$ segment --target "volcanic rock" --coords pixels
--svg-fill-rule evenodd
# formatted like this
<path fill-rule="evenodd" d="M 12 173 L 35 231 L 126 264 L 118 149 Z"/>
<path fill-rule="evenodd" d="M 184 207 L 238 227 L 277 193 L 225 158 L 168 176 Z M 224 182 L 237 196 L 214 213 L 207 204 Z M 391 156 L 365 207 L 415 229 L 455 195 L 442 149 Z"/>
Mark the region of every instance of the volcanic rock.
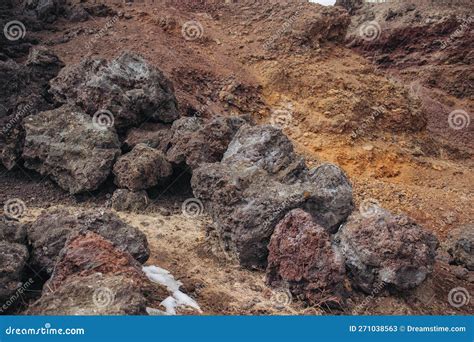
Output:
<path fill-rule="evenodd" d="M 112 197 L 112 208 L 118 211 L 128 211 L 137 212 L 143 210 L 148 206 L 149 200 L 148 196 L 146 191 L 139 191 L 135 192 L 125 189 L 117 189 L 114 193 Z"/>
<path fill-rule="evenodd" d="M 150 147 L 157 149 L 165 154 L 170 145 L 172 134 L 170 127 L 171 126 L 158 123 L 146 123 L 136 128 L 131 128 L 127 133 L 126 138 L 124 142 L 124 147 L 126 151 L 129 151 L 139 144 L 145 144 Z"/>
<path fill-rule="evenodd" d="M 28 228 L 28 237 L 32 246 L 32 252 L 31 263 L 37 268 L 51 274 L 58 259 L 58 257 L 68 238 L 74 233 L 89 231 L 94 232 L 111 241 L 118 249 L 129 252 L 134 258 L 143 263 L 148 259 L 149 255 L 148 243 L 144 234 L 137 229 L 124 223 L 118 216 L 111 212 L 85 211 L 77 213 L 72 213 L 66 210 L 54 210 L 41 214 Z"/>
<path fill-rule="evenodd" d="M 40 113 L 40 114 L 26 118 L 22 123 L 26 133 L 25 142 L 22 156 L 25 161 L 25 166 L 51 178 L 62 188 L 73 194 L 95 190 L 103 183 L 110 173 L 115 158 L 120 154 L 120 143 L 114 129 L 99 127 L 92 122 L 91 118 L 75 107 L 66 105 L 57 109 Z"/>
<path fill-rule="evenodd" d="M 132 151 L 120 157 L 115 164 L 113 170 L 115 177 L 115 184 L 120 187 L 130 189 L 128 190 L 137 191 L 149 188 L 159 184 L 166 180 L 172 174 L 173 170 L 172 166 L 166 159 L 163 153 L 156 149 L 150 147 L 144 144 L 139 144 L 134 147 Z"/>
<path fill-rule="evenodd" d="M 234 252 L 238 255 L 241 264 L 246 267 L 261 269 L 265 267 L 268 253 L 267 246 L 276 224 L 292 209 L 303 208 L 311 214 L 317 223 L 330 232 L 335 232 L 352 210 L 352 188 L 344 172 L 334 165 L 326 164 L 312 170 L 307 169 L 302 158 L 294 152 L 292 142 L 278 129 L 271 126 L 259 126 L 253 127 L 245 125 L 240 129 L 230 144 L 220 163 L 205 163 L 195 170 L 191 181 L 194 195 L 202 201 L 214 220 L 213 227 L 220 237 L 225 248 Z"/>
<path fill-rule="evenodd" d="M 132 315 L 146 314 L 147 292 L 152 292 L 152 287 L 140 268 L 140 264 L 128 253 L 115 248 L 111 242 L 92 232 L 71 236 L 61 254 L 60 258 L 50 279 L 44 286 L 42 297 L 28 309 L 27 314 L 60 315 Z"/>
<path fill-rule="evenodd" d="M 245 122 L 242 118 L 234 117 L 218 117 L 206 122 L 201 119 L 193 117 L 188 117 L 179 119 L 173 123 L 172 130 L 171 146 L 167 153 L 168 160 L 174 164 L 179 164 L 184 163 L 193 169 L 197 168 L 201 164 L 206 162 L 210 163 L 217 162 L 221 160 L 230 142 L 238 130 Z"/>
<path fill-rule="evenodd" d="M 23 274 L 29 255 L 27 247 L 24 245 L 16 243 L 12 243 L 2 239 L 0 242 L 0 303 L 3 303 L 9 299 L 13 295 L 14 295 L 17 289 L 22 286 L 22 282 L 21 282 Z M 0 309 L 3 310 L 1 305 Z"/>
<path fill-rule="evenodd" d="M 24 132 L 21 126 L 21 122 L 25 117 L 36 114 L 40 111 L 47 110 L 51 108 L 48 98 L 48 83 L 51 78 L 55 77 L 63 65 L 57 56 L 42 46 L 32 48 L 25 64 L 18 64 L 12 60 L 0 61 L 0 125 L 2 129 L 0 132 L 0 157 L 2 162 L 7 169 L 12 169 L 15 165 L 22 152 L 24 140 Z"/>
<path fill-rule="evenodd" d="M 25 3 L 25 13 L 34 16 L 40 20 L 49 23 L 51 23 L 58 19 L 59 16 L 64 13 L 64 9 L 66 1 L 64 0 L 26 0 Z"/>
<path fill-rule="evenodd" d="M 25 225 L 19 223 L 14 221 L 9 220 L 3 216 L 0 219 L 0 241 L 4 241 L 12 243 L 26 244 L 26 237 L 27 233 Z"/>
<path fill-rule="evenodd" d="M 331 236 L 320 226 L 315 224 L 310 214 L 300 209 L 296 209 L 289 212 L 277 225 L 272 236 L 268 247 L 269 251 L 267 271 L 267 283 L 273 287 L 288 286 L 293 295 L 299 297 L 303 296 L 310 304 L 334 305 L 342 302 L 343 283 L 345 272 L 344 260 L 339 253 L 331 244 Z"/>
<path fill-rule="evenodd" d="M 450 254 L 452 263 L 462 266 L 466 268 L 470 271 L 474 271 L 474 224 L 467 224 L 451 231 L 450 232 L 444 245 L 448 253 Z"/>
<path fill-rule="evenodd" d="M 99 111 L 107 111 L 113 114 L 115 126 L 119 129 L 135 126 L 146 121 L 170 123 L 179 117 L 177 104 L 172 83 L 166 78 L 160 70 L 148 64 L 141 56 L 129 52 L 125 52 L 115 59 L 109 62 L 103 59 L 95 58 L 86 58 L 78 65 L 68 66 L 62 70 L 58 76 L 50 82 L 52 93 L 59 102 L 65 102 L 79 106 L 89 115 L 93 115 Z"/>
<path fill-rule="evenodd" d="M 425 230 L 405 215 L 393 215 L 387 211 L 380 209 L 369 215 L 362 215 L 355 211 L 340 229 L 335 238 L 335 242 L 346 260 L 346 266 L 354 286 L 369 294 L 379 284 L 399 290 L 406 290 L 420 285 L 432 271 L 438 245 L 438 241 L 433 234 Z"/>

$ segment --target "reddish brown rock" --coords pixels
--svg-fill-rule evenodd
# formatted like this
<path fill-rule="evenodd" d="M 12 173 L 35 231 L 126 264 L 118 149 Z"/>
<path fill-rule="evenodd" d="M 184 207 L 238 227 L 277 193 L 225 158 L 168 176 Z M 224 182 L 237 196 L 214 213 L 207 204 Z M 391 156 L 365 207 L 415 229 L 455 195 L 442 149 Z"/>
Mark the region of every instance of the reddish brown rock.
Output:
<path fill-rule="evenodd" d="M 127 134 L 124 144 L 125 149 L 128 151 L 132 149 L 139 144 L 145 144 L 150 147 L 155 148 L 166 154 L 172 135 L 170 126 L 158 123 L 146 123 L 139 127 L 130 129 Z"/>
<path fill-rule="evenodd" d="M 109 211 L 89 211 L 71 212 L 67 210 L 52 210 L 44 213 L 39 216 L 36 221 L 30 224 L 28 228 L 28 238 L 30 242 L 32 255 L 30 261 L 32 266 L 49 274 L 51 274 L 55 266 L 59 259 L 59 255 L 69 237 L 79 232 L 92 231 L 111 241 L 116 247 L 131 254 L 134 258 L 143 263 L 148 259 L 150 253 L 146 237 L 141 231 L 125 223 L 116 215 Z"/>
<path fill-rule="evenodd" d="M 343 259 L 331 244 L 331 237 L 322 227 L 314 223 L 311 215 L 300 209 L 295 209 L 288 213 L 277 225 L 270 241 L 267 271 L 267 283 L 273 287 L 288 286 L 293 295 L 304 298 L 311 304 L 330 305 L 342 305 L 343 284 L 345 272 Z"/>
<path fill-rule="evenodd" d="M 96 233 L 90 232 L 76 235 L 70 238 L 65 247 L 60 254 L 60 261 L 56 264 L 55 269 L 48 283 L 49 288 L 55 288 L 60 286 L 65 280 L 73 275 L 83 277 L 96 273 L 119 275 L 125 275 L 127 278 L 135 280 L 137 284 L 145 279 L 141 269 L 141 264 L 132 257 L 128 252 L 117 249 L 112 243 Z"/>
<path fill-rule="evenodd" d="M 166 159 L 163 153 L 156 149 L 150 147 L 144 144 L 137 144 L 132 151 L 120 157 L 114 166 L 113 171 L 115 178 L 115 184 L 120 187 L 135 191 L 143 190 L 157 185 L 165 181 L 172 174 L 173 170 L 171 165 Z"/>
<path fill-rule="evenodd" d="M 28 309 L 27 314 L 34 315 L 145 315 L 148 301 L 150 296 L 158 296 L 165 299 L 166 290 L 151 284 L 141 270 L 140 265 L 131 255 L 114 247 L 112 243 L 95 233 L 88 232 L 70 238 L 61 255 L 61 259 L 57 264 L 50 280 L 45 284 L 41 298 Z"/>

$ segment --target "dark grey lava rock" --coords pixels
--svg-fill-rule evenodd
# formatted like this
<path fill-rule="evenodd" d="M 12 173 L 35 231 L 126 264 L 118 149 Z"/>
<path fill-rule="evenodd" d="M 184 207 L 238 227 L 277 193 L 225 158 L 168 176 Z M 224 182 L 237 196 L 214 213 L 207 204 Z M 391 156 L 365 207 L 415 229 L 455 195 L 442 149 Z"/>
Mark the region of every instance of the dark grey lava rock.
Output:
<path fill-rule="evenodd" d="M 105 110 L 113 113 L 115 126 L 120 129 L 135 126 L 146 121 L 170 123 L 177 119 L 179 115 L 177 108 L 177 103 L 172 84 L 159 69 L 149 64 L 139 55 L 130 52 L 126 52 L 108 63 L 105 59 L 91 58 L 83 60 L 80 64 L 64 68 L 56 78 L 51 81 L 51 92 L 59 102 L 65 102 L 79 106 L 89 115 L 93 115 L 100 110 Z"/>
<path fill-rule="evenodd" d="M 138 212 L 146 209 L 149 203 L 149 199 L 146 191 L 139 191 L 135 192 L 125 189 L 117 189 L 114 193 L 112 197 L 112 208 L 118 211 L 127 211 Z"/>
<path fill-rule="evenodd" d="M 26 118 L 22 123 L 26 133 L 22 158 L 25 160 L 25 166 L 51 178 L 62 188 L 73 194 L 95 190 L 103 183 L 110 173 L 113 163 L 120 152 L 120 144 L 117 134 L 113 128 L 106 129 L 99 127 L 93 123 L 91 117 L 85 114 L 80 109 L 66 105 L 57 109 L 40 113 L 40 114 Z"/>
<path fill-rule="evenodd" d="M 8 302 L 15 293 L 22 285 L 22 277 L 29 255 L 27 247 L 21 244 L 13 243 L 4 240 L 0 242 L 0 311 L 4 310 L 3 306 L 4 302 Z"/>
<path fill-rule="evenodd" d="M 149 254 L 148 243 L 145 235 L 137 229 L 125 223 L 114 213 L 107 211 L 103 212 L 97 211 L 85 211 L 77 213 L 72 213 L 66 210 L 55 210 L 50 212 L 46 212 L 40 215 L 35 222 L 31 223 L 28 228 L 28 237 L 32 246 L 32 253 L 31 262 L 37 269 L 41 269 L 50 274 L 53 270 L 59 255 L 67 240 L 72 234 L 88 231 L 94 232 L 111 241 L 117 248 L 128 252 L 137 260 L 143 264 L 148 258 Z"/>
<path fill-rule="evenodd" d="M 48 83 L 51 78 L 55 77 L 63 65 L 59 58 L 47 49 L 40 46 L 31 49 L 29 55 L 25 64 L 19 64 L 12 60 L 0 61 L 0 160 L 7 169 L 12 169 L 21 155 L 24 139 L 24 132 L 21 126 L 22 120 L 28 116 L 34 115 L 41 111 L 51 109 L 51 105 L 48 101 Z"/>
<path fill-rule="evenodd" d="M 34 15 L 38 19 L 47 23 L 51 23 L 58 19 L 59 16 L 64 13 L 66 1 L 64 0 L 27 0 L 24 2 L 25 10 L 26 14 L 30 15 Z"/>
<path fill-rule="evenodd" d="M 115 164 L 113 170 L 115 177 L 115 184 L 122 188 L 126 188 L 133 191 L 137 191 L 147 189 L 162 183 L 171 176 L 173 169 L 171 165 L 166 159 L 164 155 L 161 151 L 150 147 L 144 144 L 139 144 L 134 147 L 132 151 L 120 157 Z"/>
<path fill-rule="evenodd" d="M 172 130 L 171 146 L 167 152 L 167 159 L 174 164 L 185 164 L 193 170 L 203 163 L 208 162 L 208 163 L 217 162 L 221 160 L 230 142 L 238 130 L 245 122 L 242 118 L 236 117 L 219 117 L 206 121 L 202 119 L 194 117 L 186 117 L 178 120 L 173 123 Z"/>
<path fill-rule="evenodd" d="M 467 224 L 452 230 L 448 235 L 447 239 L 444 244 L 445 248 L 451 257 L 451 262 L 457 265 L 462 266 L 466 268 L 470 271 L 474 271 L 474 224 Z"/>
<path fill-rule="evenodd" d="M 261 269 L 266 267 L 268 251 L 267 246 L 276 224 L 292 209 L 302 208 L 309 212 L 317 223 L 329 232 L 335 232 L 353 209 L 352 188 L 343 171 L 333 165 L 325 164 L 313 170 L 307 170 L 303 159 L 294 152 L 292 143 L 279 129 L 269 126 L 259 126 L 253 127 L 245 125 L 240 129 L 230 144 L 220 163 L 205 163 L 193 171 L 192 184 L 194 195 L 202 201 L 213 219 L 213 227 L 221 239 L 225 248 L 236 253 L 244 267 Z"/>
<path fill-rule="evenodd" d="M 288 287 L 293 296 L 302 297 L 310 304 L 340 306 L 343 302 L 343 285 L 345 277 L 345 267 L 343 258 L 331 243 L 331 236 L 325 229 L 315 223 L 311 215 L 300 209 L 296 209 L 291 211 L 278 223 L 270 240 L 268 262 L 266 273 L 267 283 L 273 287 Z"/>
<path fill-rule="evenodd" d="M 354 212 L 340 229 L 335 238 L 335 242 L 345 258 L 350 277 L 355 287 L 369 293 L 380 284 L 399 290 L 406 290 L 420 285 L 432 271 L 438 244 L 438 240 L 432 233 L 425 230 L 405 215 L 394 215 L 380 208 L 372 215 L 362 216 L 359 212 Z"/>

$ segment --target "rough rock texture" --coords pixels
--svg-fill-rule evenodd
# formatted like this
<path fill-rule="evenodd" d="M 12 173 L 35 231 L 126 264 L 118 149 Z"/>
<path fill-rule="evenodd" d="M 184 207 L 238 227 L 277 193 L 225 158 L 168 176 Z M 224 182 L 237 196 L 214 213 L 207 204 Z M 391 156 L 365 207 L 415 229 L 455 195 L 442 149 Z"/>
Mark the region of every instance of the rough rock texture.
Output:
<path fill-rule="evenodd" d="M 172 166 L 166 159 L 163 153 L 156 149 L 150 147 L 144 144 L 139 144 L 134 147 L 132 151 L 120 157 L 115 164 L 113 168 L 113 172 L 115 176 L 115 184 L 120 187 L 135 191 L 146 189 L 159 184 L 166 180 L 172 174 L 173 170 Z"/>
<path fill-rule="evenodd" d="M 201 164 L 205 162 L 211 163 L 220 161 L 230 142 L 237 131 L 245 122 L 242 118 L 236 117 L 218 117 L 206 122 L 202 119 L 191 117 L 179 119 L 173 123 L 172 130 L 171 147 L 167 152 L 167 157 L 169 161 L 175 164 L 179 164 L 184 163 L 193 169 L 197 168 Z"/>
<path fill-rule="evenodd" d="M 43 175 L 48 175 L 64 189 L 73 194 L 97 189 L 109 175 L 115 158 L 120 154 L 120 145 L 117 134 L 113 128 L 104 129 L 96 127 L 89 116 L 84 114 L 80 109 L 66 105 L 57 109 L 40 113 L 40 114 L 26 118 L 22 123 L 26 133 L 23 155 L 26 167 L 37 171 Z"/>
<path fill-rule="evenodd" d="M 344 7 L 348 12 L 352 14 L 353 13 L 358 9 L 360 9 L 364 4 L 364 0 L 336 0 L 336 1 L 335 5 L 338 6 Z"/>
<path fill-rule="evenodd" d="M 63 65 L 59 58 L 44 47 L 39 46 L 31 49 L 29 55 L 25 64 L 18 64 L 12 60 L 0 61 L 0 157 L 1 161 L 7 169 L 12 169 L 21 154 L 24 136 L 24 133 L 21 127 L 21 121 L 27 116 L 36 114 L 40 111 L 50 109 L 49 96 L 47 92 L 48 88 L 48 83 L 51 78 L 55 77 Z"/>
<path fill-rule="evenodd" d="M 0 219 L 0 241 L 6 241 L 12 243 L 26 244 L 26 236 L 27 234 L 25 225 L 9 220 L 3 216 Z"/>
<path fill-rule="evenodd" d="M 115 59 L 109 62 L 103 59 L 85 59 L 80 64 L 64 68 L 56 78 L 51 81 L 51 91 L 59 102 L 66 102 L 80 106 L 88 115 L 93 115 L 100 110 L 107 110 L 113 114 L 115 126 L 120 129 L 135 126 L 145 121 L 162 122 L 169 123 L 178 118 L 177 103 L 172 84 L 163 74 L 160 70 L 150 65 L 140 56 L 129 52 L 125 52 Z"/>
<path fill-rule="evenodd" d="M 298 297 L 302 296 L 311 304 L 329 305 L 334 304 L 341 304 L 342 300 L 343 284 L 345 273 L 345 268 L 343 259 L 339 253 L 331 244 L 331 236 L 321 227 L 314 223 L 311 215 L 300 209 L 295 209 L 290 212 L 278 223 L 272 236 L 268 247 L 269 251 L 267 272 L 267 283 L 273 287 L 288 286 L 292 294 Z"/>
<path fill-rule="evenodd" d="M 143 263 L 148 259 L 149 255 L 148 243 L 144 234 L 137 229 L 124 223 L 118 216 L 111 212 L 87 211 L 76 213 L 72 213 L 66 210 L 55 210 L 41 214 L 28 228 L 28 237 L 32 246 L 32 255 L 31 262 L 36 268 L 41 269 L 50 274 L 53 270 L 59 255 L 67 240 L 73 233 L 88 231 L 94 232 L 109 240 L 119 249 L 129 252 L 134 258 Z"/>
<path fill-rule="evenodd" d="M 12 243 L 5 240 L 0 241 L 0 304 L 2 304 L 8 300 L 22 284 L 22 275 L 29 256 L 28 250 L 26 246 L 18 243 Z"/>
<path fill-rule="evenodd" d="M 420 285 L 432 270 L 435 259 L 438 241 L 433 234 L 425 230 L 409 218 L 403 215 L 393 215 L 381 208 L 372 215 L 365 217 L 356 212 L 351 215 L 348 220 L 340 229 L 335 238 L 335 242 L 346 260 L 346 265 L 354 286 L 368 293 L 381 284 L 400 290 L 406 290 Z"/>
<path fill-rule="evenodd" d="M 25 226 L 19 223 L 9 220 L 2 215 L 0 218 L 0 313 L 10 309 L 15 305 L 18 298 L 15 296 L 17 291 L 22 285 L 25 267 L 29 257 L 29 253 L 26 244 L 26 230 Z M 4 307 L 5 303 L 9 306 Z"/>
<path fill-rule="evenodd" d="M 50 280 L 45 284 L 42 297 L 28 309 L 27 314 L 59 315 L 131 315 L 146 314 L 147 299 L 145 297 L 146 292 L 151 290 L 150 284 L 141 270 L 140 265 L 129 253 L 117 250 L 111 242 L 94 233 L 88 232 L 71 237 L 61 254 L 60 260 L 57 264 Z"/>
<path fill-rule="evenodd" d="M 138 144 L 145 144 L 150 147 L 157 149 L 164 153 L 165 153 L 169 147 L 170 141 L 171 141 L 172 133 L 169 125 L 166 125 L 158 123 L 146 123 L 136 128 L 131 128 L 127 133 L 126 138 L 124 142 L 124 146 L 125 150 L 129 151 L 134 148 Z"/>
<path fill-rule="evenodd" d="M 60 15 L 64 14 L 64 9 L 66 1 L 64 0 L 25 0 L 25 12 L 26 14 L 34 16 L 39 20 L 49 23 L 51 23 L 58 19 Z"/>
<path fill-rule="evenodd" d="M 474 271 L 474 224 L 467 224 L 451 231 L 450 232 L 444 245 L 447 251 L 450 255 L 452 259 L 451 262 L 457 265 L 462 266 L 466 268 L 470 271 Z"/>
<path fill-rule="evenodd" d="M 112 208 L 118 211 L 128 211 L 137 212 L 146 209 L 149 203 L 149 199 L 146 191 L 141 191 L 135 192 L 125 189 L 117 189 L 114 193 L 112 197 Z"/>
<path fill-rule="evenodd" d="M 213 218 L 214 227 L 226 248 L 238 254 L 241 265 L 251 268 L 265 268 L 268 253 L 267 246 L 276 224 L 292 209 L 303 208 L 311 214 L 317 223 L 330 232 L 334 232 L 350 213 L 353 207 L 352 198 L 352 188 L 344 172 L 334 165 L 326 164 L 312 170 L 307 169 L 302 158 L 295 154 L 291 141 L 278 129 L 271 126 L 243 126 L 233 139 L 220 163 L 206 163 L 193 171 L 192 184 L 194 195 L 204 202 L 206 208 Z"/>

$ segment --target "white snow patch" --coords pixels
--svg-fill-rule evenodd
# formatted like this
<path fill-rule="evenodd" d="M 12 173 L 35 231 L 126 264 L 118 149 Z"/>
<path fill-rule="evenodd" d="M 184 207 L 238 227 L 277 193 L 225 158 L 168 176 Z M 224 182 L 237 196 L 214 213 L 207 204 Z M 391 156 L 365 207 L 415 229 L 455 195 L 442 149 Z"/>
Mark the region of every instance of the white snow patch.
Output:
<path fill-rule="evenodd" d="M 159 304 L 166 308 L 166 314 L 172 315 L 176 315 L 176 308 L 183 307 L 190 307 L 196 309 L 198 312 L 203 313 L 196 301 L 179 290 L 182 283 L 174 278 L 174 276 L 168 271 L 162 268 L 155 266 L 145 266 L 141 269 L 151 281 L 159 284 L 165 286 L 172 295 L 168 297 Z M 148 308 L 156 314 L 156 309 Z"/>

